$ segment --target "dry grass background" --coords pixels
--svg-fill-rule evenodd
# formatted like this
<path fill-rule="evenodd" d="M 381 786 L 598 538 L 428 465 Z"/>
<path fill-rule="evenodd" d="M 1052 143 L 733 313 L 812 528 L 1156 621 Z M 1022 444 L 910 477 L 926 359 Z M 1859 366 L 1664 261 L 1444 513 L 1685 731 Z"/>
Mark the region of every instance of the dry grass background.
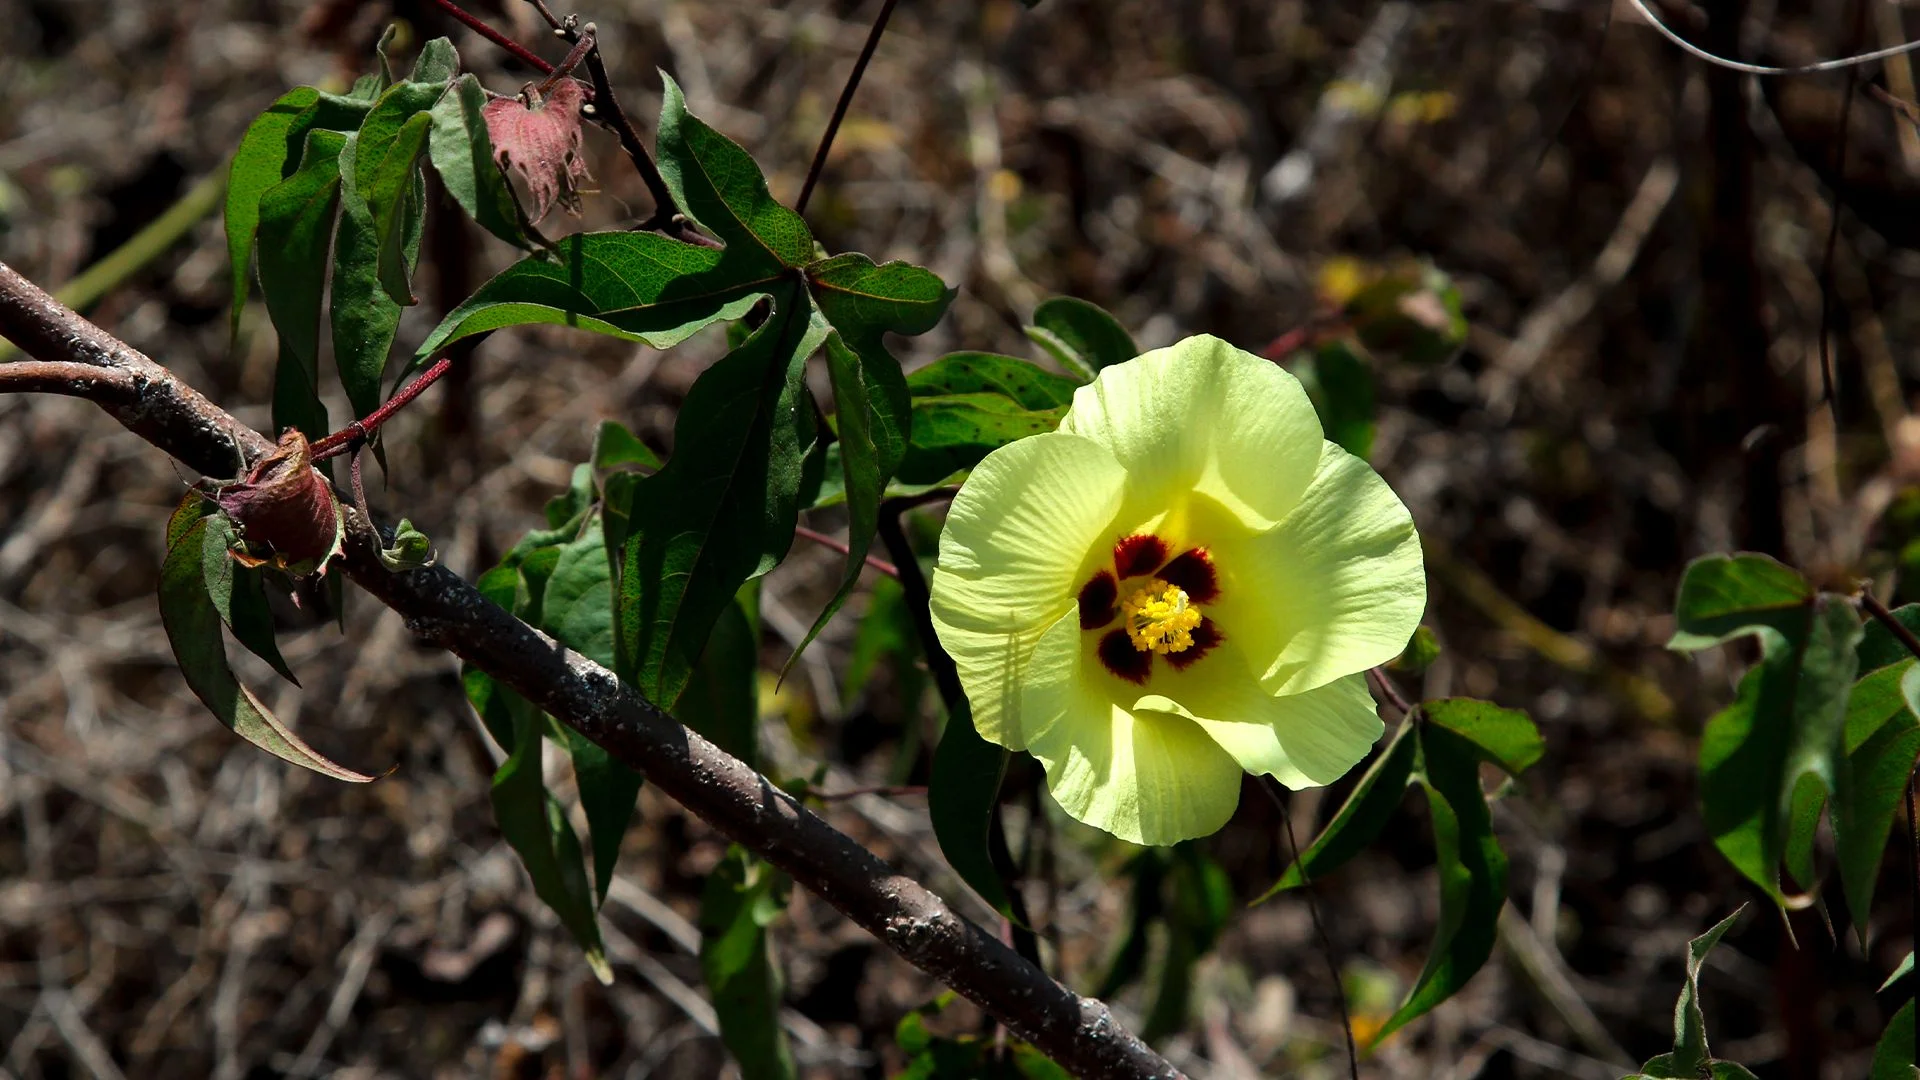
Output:
<path fill-rule="evenodd" d="M 1728 158 L 1711 137 L 1726 90 L 1644 28 L 1584 3 L 1172 0 L 902 3 L 808 214 L 827 247 L 923 262 L 961 290 L 948 320 L 900 351 L 910 365 L 960 347 L 1029 354 L 1017 326 L 1038 298 L 1064 292 L 1107 305 L 1150 347 L 1205 330 L 1255 349 L 1315 314 L 1315 277 L 1330 258 L 1429 257 L 1459 282 L 1475 327 L 1467 352 L 1444 366 L 1385 366 L 1376 464 L 1406 497 L 1431 544 L 1433 623 L 1447 647 L 1423 691 L 1483 695 L 1533 712 L 1549 755 L 1494 819 L 1516 867 L 1501 950 L 1466 993 L 1380 1051 L 1369 1077 L 1611 1077 L 1664 1046 L 1685 941 L 1748 897 L 1707 845 L 1694 804 L 1691 739 L 1732 673 L 1662 653 L 1672 592 L 1685 557 L 1751 541 L 1750 447 L 1775 447 L 1780 543 L 1803 564 L 1848 558 L 1872 502 L 1900 489 L 1920 259 L 1849 216 L 1836 263 L 1840 422 L 1818 406 L 1819 265 L 1827 224 L 1820 118 L 1838 116 L 1842 79 L 1801 80 L 1777 113 L 1733 86 L 1753 126 L 1752 204 L 1727 210 Z M 285 609 L 282 647 L 304 681 L 269 702 L 330 756 L 393 775 L 357 788 L 292 769 L 239 743 L 202 712 L 171 664 L 153 600 L 164 517 L 189 477 L 82 402 L 0 397 L 0 1077 L 728 1076 L 692 953 L 699 882 L 721 850 L 710 831 L 647 791 L 606 917 L 619 982 L 602 990 L 537 901 L 490 819 L 491 748 L 464 706 L 451 657 L 414 647 L 396 615 L 352 595 L 342 632 L 310 610 Z M 430 35 L 448 31 L 414 2 L 0 0 L 0 258 L 47 285 L 67 280 L 217 168 L 253 115 L 288 85 L 351 76 L 390 13 Z M 719 344 L 705 337 L 669 355 L 556 332 L 520 331 L 486 342 L 466 387 L 434 392 L 389 430 L 392 471 L 374 506 L 409 515 L 470 578 L 532 526 L 606 416 L 669 448 L 674 406 Z M 874 4 L 608 1 L 591 9 L 630 114 L 657 108 L 656 66 L 675 73 L 696 112 L 749 147 L 790 201 Z M 1857 1076 L 1885 1016 L 1871 995 L 1909 930 L 1895 891 L 1871 955 L 1802 919 L 1797 954 L 1772 918 L 1752 918 L 1714 957 L 1705 986 L 1717 1051 L 1770 1076 Z M 1341 1076 L 1332 988 L 1300 899 L 1243 910 L 1199 976 L 1195 1023 L 1165 1049 L 1196 1077 Z M 882 1075 L 899 1065 L 891 1024 L 937 989 L 815 900 L 799 895 L 780 933 L 791 1035 L 810 1076 Z M 94 318 L 263 428 L 275 346 L 257 303 L 237 351 L 226 342 L 225 247 L 215 218 L 94 308 Z M 883 677 L 857 700 L 840 700 L 856 601 L 766 710 L 774 772 L 832 765 L 829 786 L 883 781 L 902 730 L 930 722 Z M 1318 889 L 1339 956 L 1362 985 L 1410 979 L 1434 925 L 1434 884 L 1417 807 L 1379 848 Z M 1056 862 L 1051 937 L 1082 989 L 1095 977 L 1121 917 L 1120 852 L 1067 837 Z M 835 802 L 828 817 L 953 898 L 917 798 Z M 801 546 L 767 584 L 767 661 L 777 665 L 829 586 L 836 555 Z M 1896 200 L 1920 175 L 1887 110 L 1863 97 L 1853 112 L 1859 181 Z M 1839 53 L 1852 9 L 1819 0 L 1753 14 L 1748 47 Z M 1272 809 L 1253 796 L 1212 847 L 1246 897 L 1262 891 L 1281 859 Z M 609 137 L 587 135 L 596 178 L 583 227 L 612 227 L 648 209 L 643 189 Z M 508 258 L 492 240 L 443 235 L 429 246 L 429 296 L 459 296 Z M 498 92 L 527 79 L 482 42 L 457 32 L 464 61 Z M 475 8 L 556 55 L 523 4 Z M 402 325 L 408 347 L 440 313 L 430 299 Z M 1403 104 L 1367 110 L 1370 74 Z M 1754 241 L 1727 263 L 1729 219 Z M 1757 290 L 1729 306 L 1723 283 L 1745 277 Z"/>

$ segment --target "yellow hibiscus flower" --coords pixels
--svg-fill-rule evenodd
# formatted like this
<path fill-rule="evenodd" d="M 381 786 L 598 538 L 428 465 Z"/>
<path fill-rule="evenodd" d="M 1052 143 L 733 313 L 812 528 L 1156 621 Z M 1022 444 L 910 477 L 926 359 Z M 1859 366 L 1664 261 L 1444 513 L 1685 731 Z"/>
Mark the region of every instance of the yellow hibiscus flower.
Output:
<path fill-rule="evenodd" d="M 1368 464 L 1327 441 L 1299 380 L 1270 362 L 1203 335 L 1113 366 L 1079 391 L 1058 430 L 1004 445 L 980 462 L 954 501 L 942 534 L 930 606 L 940 640 L 954 660 L 983 738 L 1041 761 L 1054 799 L 1073 817 L 1134 843 L 1162 845 L 1218 831 L 1238 805 L 1241 772 L 1270 775 L 1292 788 L 1328 784 L 1358 763 L 1383 730 L 1364 672 L 1398 655 L 1419 623 L 1427 598 L 1421 548 L 1408 510 Z"/>

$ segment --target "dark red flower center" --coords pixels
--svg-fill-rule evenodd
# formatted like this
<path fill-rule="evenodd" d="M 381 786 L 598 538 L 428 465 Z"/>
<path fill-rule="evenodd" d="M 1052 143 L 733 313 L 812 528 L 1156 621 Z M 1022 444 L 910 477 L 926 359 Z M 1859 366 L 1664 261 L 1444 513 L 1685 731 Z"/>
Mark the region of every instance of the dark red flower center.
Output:
<path fill-rule="evenodd" d="M 1219 579 L 1207 548 L 1192 547 L 1169 559 L 1173 548 L 1157 535 L 1141 533 L 1124 536 L 1115 544 L 1112 570 L 1099 569 L 1078 592 L 1078 614 L 1082 631 L 1101 633 L 1095 652 L 1110 674 L 1139 686 L 1147 683 L 1156 653 L 1179 670 L 1185 670 L 1217 646 L 1223 637 L 1216 623 L 1196 608 L 1219 599 Z M 1137 578 L 1148 578 L 1145 582 L 1122 584 Z"/>

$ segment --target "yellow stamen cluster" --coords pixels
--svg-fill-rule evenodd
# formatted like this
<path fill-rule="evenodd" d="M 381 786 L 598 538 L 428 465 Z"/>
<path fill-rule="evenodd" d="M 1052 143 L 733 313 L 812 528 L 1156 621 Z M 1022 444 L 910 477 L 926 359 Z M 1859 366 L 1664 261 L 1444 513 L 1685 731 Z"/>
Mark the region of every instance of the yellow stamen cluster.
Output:
<path fill-rule="evenodd" d="M 1182 652 L 1194 644 L 1192 633 L 1203 617 L 1184 590 L 1161 579 L 1153 578 L 1129 593 L 1121 605 L 1125 629 L 1134 646 L 1141 651 L 1166 655 Z"/>

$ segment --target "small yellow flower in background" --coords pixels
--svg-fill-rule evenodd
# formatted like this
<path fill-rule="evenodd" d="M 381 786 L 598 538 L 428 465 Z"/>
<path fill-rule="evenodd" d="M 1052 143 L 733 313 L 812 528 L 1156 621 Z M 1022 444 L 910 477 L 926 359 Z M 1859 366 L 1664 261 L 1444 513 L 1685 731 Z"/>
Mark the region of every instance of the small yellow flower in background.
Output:
<path fill-rule="evenodd" d="M 1420 544 L 1407 509 L 1368 464 L 1327 441 L 1301 384 L 1272 363 L 1204 335 L 1105 369 L 1076 395 L 1058 430 L 1005 445 L 980 462 L 950 507 L 932 585 L 931 610 L 941 643 L 954 658 L 981 736 L 1011 750 L 1026 750 L 1044 765 L 1053 798 L 1076 819 L 1138 844 L 1164 845 L 1218 831 L 1237 807 L 1242 772 L 1271 775 L 1293 789 L 1330 783 L 1356 765 L 1384 730 L 1363 674 L 1402 651 L 1424 612 L 1426 591 Z"/>

